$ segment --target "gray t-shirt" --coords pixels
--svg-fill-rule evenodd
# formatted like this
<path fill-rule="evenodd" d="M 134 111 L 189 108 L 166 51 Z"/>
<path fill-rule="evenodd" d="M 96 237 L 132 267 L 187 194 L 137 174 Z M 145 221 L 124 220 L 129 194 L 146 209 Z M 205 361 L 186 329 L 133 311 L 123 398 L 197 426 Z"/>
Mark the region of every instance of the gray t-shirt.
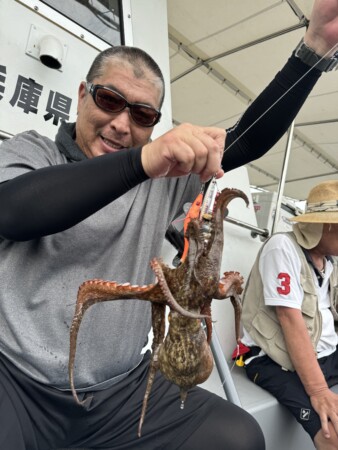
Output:
<path fill-rule="evenodd" d="M 0 351 L 25 373 L 40 382 L 62 389 L 69 389 L 68 367 L 70 327 L 74 314 L 78 288 L 85 280 L 97 278 L 142 285 L 154 282 L 154 275 L 149 265 L 150 259 L 160 255 L 166 229 L 184 203 L 193 199 L 200 189 L 199 179 L 194 176 L 189 178 L 148 180 L 142 183 L 80 223 L 65 231 L 26 242 L 16 242 L 0 239 Z M 102 389 L 118 381 L 139 364 L 142 359 L 141 351 L 146 343 L 151 324 L 151 310 L 149 302 L 137 300 L 120 300 L 93 305 L 85 314 L 79 333 L 75 365 L 75 385 L 78 390 L 89 390 Z M 68 163 L 72 164 L 51 140 L 32 131 L 17 135 L 0 146 L 0 182 L 6 181 L 24 173 L 44 167 Z"/>

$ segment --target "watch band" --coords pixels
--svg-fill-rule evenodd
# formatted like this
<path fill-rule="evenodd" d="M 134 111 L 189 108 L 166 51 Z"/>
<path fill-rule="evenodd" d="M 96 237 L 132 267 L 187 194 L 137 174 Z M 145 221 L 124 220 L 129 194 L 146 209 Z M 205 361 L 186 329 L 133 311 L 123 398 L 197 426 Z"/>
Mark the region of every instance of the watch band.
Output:
<path fill-rule="evenodd" d="M 315 53 L 315 51 L 306 45 L 303 38 L 302 39 L 297 46 L 295 50 L 295 56 L 299 58 L 303 62 L 311 67 L 314 67 L 323 72 L 328 72 L 334 70 L 338 65 L 338 51 L 330 58 L 326 58 L 322 57 Z"/>

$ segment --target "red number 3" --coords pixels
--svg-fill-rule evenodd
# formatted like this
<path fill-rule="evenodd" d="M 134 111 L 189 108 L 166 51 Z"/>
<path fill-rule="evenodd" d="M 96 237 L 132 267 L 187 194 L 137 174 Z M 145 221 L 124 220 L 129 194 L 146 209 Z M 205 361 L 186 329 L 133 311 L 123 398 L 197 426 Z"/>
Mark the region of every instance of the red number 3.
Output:
<path fill-rule="evenodd" d="M 282 295 L 287 295 L 289 294 L 291 289 L 290 286 L 290 278 L 289 274 L 285 273 L 279 273 L 278 278 L 280 281 L 281 279 L 280 285 L 281 286 L 277 287 L 277 292 Z"/>

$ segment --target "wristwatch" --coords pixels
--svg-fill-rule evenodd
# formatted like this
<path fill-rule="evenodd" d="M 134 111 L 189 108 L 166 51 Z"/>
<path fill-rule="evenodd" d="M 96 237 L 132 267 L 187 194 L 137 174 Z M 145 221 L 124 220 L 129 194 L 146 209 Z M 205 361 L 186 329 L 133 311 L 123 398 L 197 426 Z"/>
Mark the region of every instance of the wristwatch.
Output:
<path fill-rule="evenodd" d="M 328 58 L 324 58 L 315 53 L 315 51 L 306 45 L 303 38 L 302 38 L 295 50 L 295 56 L 297 57 L 306 64 L 311 67 L 314 67 L 323 72 L 328 72 L 336 69 L 338 65 L 338 52 L 334 53 L 332 57 Z"/>

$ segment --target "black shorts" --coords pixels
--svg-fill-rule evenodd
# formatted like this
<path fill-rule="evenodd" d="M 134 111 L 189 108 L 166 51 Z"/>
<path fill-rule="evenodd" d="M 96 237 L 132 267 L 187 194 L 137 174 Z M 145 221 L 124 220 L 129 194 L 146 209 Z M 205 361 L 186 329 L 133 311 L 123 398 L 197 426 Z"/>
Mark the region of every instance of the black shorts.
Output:
<path fill-rule="evenodd" d="M 251 381 L 268 391 L 282 404 L 287 407 L 296 419 L 310 436 L 313 440 L 318 431 L 321 429 L 321 423 L 318 415 L 311 405 L 310 399 L 305 390 L 297 373 L 285 370 L 266 355 L 253 359 L 246 367 L 246 371 L 247 375 Z M 318 359 L 319 363 L 329 387 L 338 384 L 338 353 L 336 349 L 334 353 L 326 357 Z"/>
<path fill-rule="evenodd" d="M 39 383 L 24 374 L 0 354 L 0 450 L 47 450 L 65 448 L 105 449 L 124 450 L 165 450 L 204 450 L 208 448 L 215 450 L 265 450 L 264 437 L 257 423 L 247 412 L 214 394 L 197 387 L 189 391 L 184 409 L 180 408 L 179 388 L 166 380 L 159 371 L 156 375 L 149 399 L 141 437 L 136 436 L 147 380 L 150 355 L 147 354 L 141 364 L 125 379 L 108 389 L 78 395 L 81 400 L 88 398 L 86 403 L 83 407 L 76 403 L 70 392 L 61 391 Z M 242 436 L 239 443 L 238 436 Z"/>

